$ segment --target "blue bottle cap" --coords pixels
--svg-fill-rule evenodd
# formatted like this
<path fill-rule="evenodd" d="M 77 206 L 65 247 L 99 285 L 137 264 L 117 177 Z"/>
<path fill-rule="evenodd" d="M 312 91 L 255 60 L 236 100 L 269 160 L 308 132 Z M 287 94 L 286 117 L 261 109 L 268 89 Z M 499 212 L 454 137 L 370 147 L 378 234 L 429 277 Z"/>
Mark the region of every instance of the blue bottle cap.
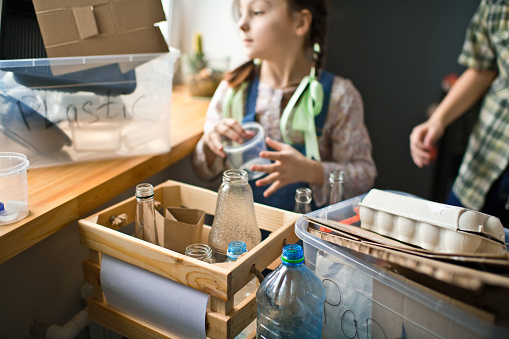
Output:
<path fill-rule="evenodd" d="M 231 241 L 229 244 L 227 252 L 227 257 L 231 259 L 237 259 L 241 255 L 246 252 L 247 252 L 247 247 L 245 242 L 243 241 L 238 240 L 236 241 Z"/>
<path fill-rule="evenodd" d="M 296 244 L 290 244 L 283 247 L 283 253 L 281 259 L 284 264 L 295 265 L 300 264 L 304 262 L 304 258 L 303 249 L 300 245 Z"/>
<path fill-rule="evenodd" d="M 4 205 L 1 201 L 0 204 L 0 215 L 4 210 Z"/>

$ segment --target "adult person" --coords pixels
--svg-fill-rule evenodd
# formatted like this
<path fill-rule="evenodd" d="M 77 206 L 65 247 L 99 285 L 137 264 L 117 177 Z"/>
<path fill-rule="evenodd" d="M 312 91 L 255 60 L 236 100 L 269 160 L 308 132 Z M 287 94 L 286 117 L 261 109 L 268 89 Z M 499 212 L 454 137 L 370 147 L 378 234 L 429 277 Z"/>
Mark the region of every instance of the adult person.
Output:
<path fill-rule="evenodd" d="M 504 226 L 509 227 L 509 217 L 507 202 L 509 195 L 509 108 L 508 104 L 509 96 L 508 78 L 509 66 L 509 1 L 482 0 L 469 25 L 459 63 L 467 67 L 446 96 L 428 120 L 414 128 L 410 136 L 410 148 L 413 161 L 420 167 L 426 166 L 432 161 L 437 141 L 441 138 L 447 126 L 453 122 L 484 96 L 478 121 L 474 127 L 458 174 L 446 203 L 451 205 L 462 206 L 499 217 Z"/>

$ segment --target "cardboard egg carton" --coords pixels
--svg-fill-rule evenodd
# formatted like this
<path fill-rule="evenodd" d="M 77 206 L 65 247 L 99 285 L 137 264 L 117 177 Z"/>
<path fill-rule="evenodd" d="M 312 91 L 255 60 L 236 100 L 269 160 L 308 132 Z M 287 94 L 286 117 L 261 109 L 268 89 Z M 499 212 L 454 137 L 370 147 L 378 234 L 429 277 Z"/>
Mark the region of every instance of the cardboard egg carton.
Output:
<path fill-rule="evenodd" d="M 372 189 L 359 204 L 360 212 L 361 227 L 395 239 L 433 251 L 438 252 L 463 254 L 482 253 L 501 255 L 507 251 L 503 226 L 498 218 L 479 212 L 460 207 L 446 205 L 417 198 L 405 196 L 376 189 Z"/>

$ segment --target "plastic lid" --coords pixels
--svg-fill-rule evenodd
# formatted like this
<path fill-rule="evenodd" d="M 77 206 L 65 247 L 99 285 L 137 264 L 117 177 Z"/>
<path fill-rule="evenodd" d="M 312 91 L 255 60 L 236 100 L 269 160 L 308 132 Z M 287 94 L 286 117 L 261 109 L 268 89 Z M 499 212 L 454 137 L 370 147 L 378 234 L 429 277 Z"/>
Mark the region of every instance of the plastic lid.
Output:
<path fill-rule="evenodd" d="M 234 260 L 238 259 L 243 253 L 247 252 L 247 247 L 245 242 L 243 241 L 238 240 L 236 241 L 231 241 L 229 244 L 227 252 L 227 257 Z"/>
<path fill-rule="evenodd" d="M 296 265 L 304 263 L 304 258 L 303 249 L 300 245 L 296 244 L 292 244 L 284 246 L 282 255 L 281 260 L 283 264 L 290 265 Z"/>
<path fill-rule="evenodd" d="M 240 145 L 234 144 L 236 145 L 223 145 L 223 148 L 226 153 L 242 153 L 254 147 L 254 145 L 265 142 L 264 141 L 265 134 L 263 126 L 258 123 L 254 122 L 250 122 L 241 125 L 246 130 L 255 132 L 255 136 L 253 138 L 246 140 Z"/>
<path fill-rule="evenodd" d="M 13 152 L 0 152 L 0 161 L 8 161 L 8 167 L 0 167 L 0 177 L 5 176 L 16 175 L 23 172 L 27 170 L 29 166 L 29 162 L 24 154 Z"/>

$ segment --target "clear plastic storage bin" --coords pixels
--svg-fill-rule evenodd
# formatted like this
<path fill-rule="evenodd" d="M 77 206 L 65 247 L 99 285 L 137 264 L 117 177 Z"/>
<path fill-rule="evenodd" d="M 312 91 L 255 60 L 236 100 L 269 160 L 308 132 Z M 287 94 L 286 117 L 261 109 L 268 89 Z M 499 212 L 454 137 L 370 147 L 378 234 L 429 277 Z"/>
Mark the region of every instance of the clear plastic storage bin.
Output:
<path fill-rule="evenodd" d="M 295 233 L 303 241 L 306 264 L 321 278 L 326 294 L 322 338 L 494 338 L 509 337 L 509 329 L 495 326 L 493 315 L 447 297 L 381 268 L 375 265 L 377 259 L 364 255 L 354 255 L 353 251 L 321 240 L 308 233 L 308 221 L 301 217 L 295 223 Z M 359 196 L 309 213 L 307 216 L 339 221 L 352 217 L 356 214 L 353 209 L 363 196 Z M 509 240 L 509 235 L 506 229 L 506 236 Z"/>
<path fill-rule="evenodd" d="M 27 155 L 32 167 L 153 153 L 161 153 L 170 151 L 170 108 L 174 63 L 181 53 L 173 48 L 167 53 L 97 56 L 38 59 L 0 60 L 0 152 L 18 152 Z"/>

